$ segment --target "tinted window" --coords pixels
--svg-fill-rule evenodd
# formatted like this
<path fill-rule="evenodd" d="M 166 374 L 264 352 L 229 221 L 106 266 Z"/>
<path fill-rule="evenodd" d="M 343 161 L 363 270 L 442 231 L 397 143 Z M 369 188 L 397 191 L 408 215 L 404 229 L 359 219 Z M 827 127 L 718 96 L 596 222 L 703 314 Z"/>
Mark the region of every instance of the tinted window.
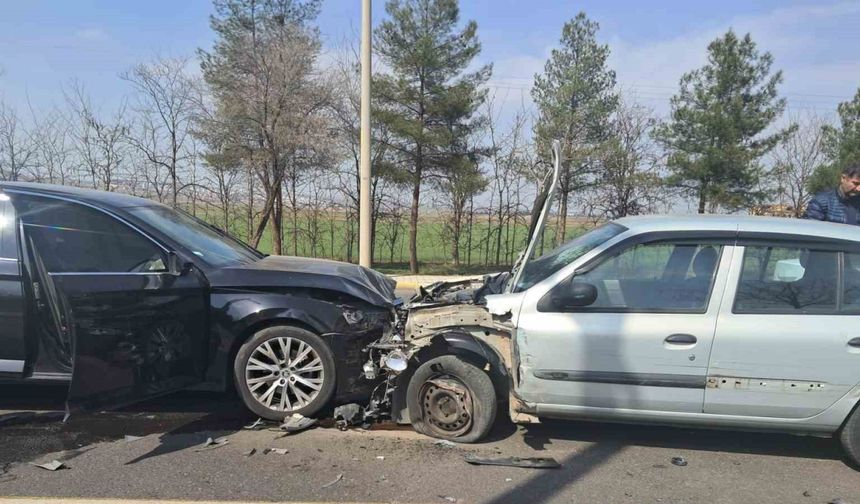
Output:
<path fill-rule="evenodd" d="M 17 259 L 18 255 L 18 250 L 16 240 L 15 219 L 14 210 L 7 194 L 0 193 L 0 259 Z"/>
<path fill-rule="evenodd" d="M 520 291 L 527 289 L 558 271 L 593 249 L 626 230 L 623 226 L 613 223 L 608 223 L 592 230 L 560 246 L 539 258 L 529 260 L 525 263 L 522 275 L 516 290 Z"/>
<path fill-rule="evenodd" d="M 634 246 L 603 262 L 588 272 L 574 278 L 574 282 L 582 282 L 594 285 L 598 293 L 597 300 L 588 309 L 617 309 L 635 311 L 705 311 L 721 251 L 721 245 L 693 244 L 655 243 Z"/>
<path fill-rule="evenodd" d="M 171 238 L 186 248 L 212 266 L 221 266 L 258 260 L 261 256 L 257 251 L 238 241 L 222 234 L 196 219 L 186 214 L 178 212 L 166 207 L 156 206 L 146 206 L 129 209 L 132 214 Z"/>
<path fill-rule="evenodd" d="M 161 249 L 150 240 L 121 222 L 102 212 L 82 205 L 55 200 L 38 198 L 27 198 L 16 202 L 20 218 L 24 224 L 26 238 L 30 241 L 41 258 L 48 272 L 151 272 L 166 271 L 166 260 Z"/>
<path fill-rule="evenodd" d="M 781 246 L 746 246 L 744 254 L 743 264 L 734 306 L 734 311 L 738 313 L 783 313 L 832 312 L 836 310 L 837 289 L 838 253 L 834 251 L 814 250 L 799 247 Z"/>

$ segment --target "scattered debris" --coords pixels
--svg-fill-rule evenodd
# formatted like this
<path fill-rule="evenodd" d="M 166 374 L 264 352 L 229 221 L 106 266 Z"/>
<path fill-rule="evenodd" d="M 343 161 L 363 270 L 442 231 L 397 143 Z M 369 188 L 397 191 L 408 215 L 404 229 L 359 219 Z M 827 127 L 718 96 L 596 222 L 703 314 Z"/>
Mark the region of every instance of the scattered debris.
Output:
<path fill-rule="evenodd" d="M 444 500 L 449 502 L 456 503 L 457 501 L 458 500 L 454 497 L 450 496 L 438 495 L 438 497 Z"/>
<path fill-rule="evenodd" d="M 243 453 L 243 456 L 248 457 L 249 457 L 255 454 L 256 452 L 256 448 L 251 448 L 251 449 Z"/>
<path fill-rule="evenodd" d="M 68 468 L 64 463 L 56 460 L 45 463 L 39 464 L 31 462 L 30 464 L 50 471 L 56 471 L 60 469 Z"/>
<path fill-rule="evenodd" d="M 434 442 L 434 446 L 445 448 L 454 448 L 458 445 L 457 444 L 448 440 L 438 440 Z"/>
<path fill-rule="evenodd" d="M 213 438 L 209 437 L 203 445 L 199 448 L 194 451 L 199 452 L 219 448 L 228 444 L 229 442 L 226 437 Z"/>
<path fill-rule="evenodd" d="M 558 468 L 562 466 L 554 458 L 542 457 L 522 458 L 518 457 L 486 458 L 478 457 L 473 454 L 466 454 L 464 458 L 467 463 L 475 465 L 492 465 L 516 467 L 527 468 Z"/>
<path fill-rule="evenodd" d="M 512 478 L 505 478 L 506 483 L 507 482 L 511 482 L 512 480 Z"/>
<path fill-rule="evenodd" d="M 259 418 L 251 424 L 247 425 L 242 428 L 245 430 L 261 430 L 266 427 L 266 421 L 261 418 Z"/>
<path fill-rule="evenodd" d="M 0 468 L 0 483 L 8 482 L 17 479 L 17 475 L 8 474 L 8 468 L 10 464 L 6 464 Z"/>
<path fill-rule="evenodd" d="M 353 403 L 340 406 L 334 409 L 333 415 L 336 425 L 339 430 L 346 430 L 351 426 L 357 425 L 364 422 L 365 417 L 363 408 L 359 404 Z"/>
<path fill-rule="evenodd" d="M 266 448 L 263 452 L 264 454 L 273 453 L 279 455 L 284 455 L 289 454 L 289 450 L 284 448 Z"/>
<path fill-rule="evenodd" d="M 133 442 L 139 440 L 143 438 L 143 436 L 125 435 L 124 438 L 123 438 L 125 442 Z"/>
<path fill-rule="evenodd" d="M 674 465 L 682 467 L 687 466 L 688 464 L 687 460 L 683 457 L 677 456 L 679 457 L 673 457 L 670 462 Z"/>
<path fill-rule="evenodd" d="M 851 504 L 850 502 L 845 500 L 841 498 L 836 498 L 828 502 L 828 504 Z"/>
<path fill-rule="evenodd" d="M 385 460 L 385 456 L 383 456 L 379 455 L 381 456 L 376 456 L 376 459 L 379 460 L 383 460 L 383 461 Z"/>
<path fill-rule="evenodd" d="M 316 419 L 309 418 L 297 413 L 295 413 L 286 419 L 280 427 L 280 430 L 290 433 L 302 431 L 314 426 L 318 423 Z"/>
<path fill-rule="evenodd" d="M 805 490 L 802 495 L 805 497 L 811 497 L 811 495 L 809 491 L 807 490 Z"/>
<path fill-rule="evenodd" d="M 321 488 L 327 488 L 332 486 L 336 484 L 342 480 L 343 478 L 343 474 L 341 473 L 339 474 L 338 474 L 334 480 L 322 486 Z"/>

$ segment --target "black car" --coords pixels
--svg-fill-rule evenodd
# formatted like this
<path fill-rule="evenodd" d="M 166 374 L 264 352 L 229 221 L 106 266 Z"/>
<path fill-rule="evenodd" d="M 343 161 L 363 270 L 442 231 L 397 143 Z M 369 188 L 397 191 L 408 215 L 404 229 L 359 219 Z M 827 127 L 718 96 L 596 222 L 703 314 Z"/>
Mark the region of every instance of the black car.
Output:
<path fill-rule="evenodd" d="M 292 413 L 311 415 L 333 401 L 344 402 L 367 397 L 371 383 L 362 377 L 363 349 L 391 326 L 395 282 L 381 274 L 352 264 L 323 260 L 265 255 L 198 219 L 155 202 L 122 194 L 39 184 L 0 182 L 0 381 L 69 382 L 69 404 L 71 408 L 115 405 L 193 386 L 213 390 L 226 390 L 234 386 L 248 407 L 262 417 L 279 420 Z"/>

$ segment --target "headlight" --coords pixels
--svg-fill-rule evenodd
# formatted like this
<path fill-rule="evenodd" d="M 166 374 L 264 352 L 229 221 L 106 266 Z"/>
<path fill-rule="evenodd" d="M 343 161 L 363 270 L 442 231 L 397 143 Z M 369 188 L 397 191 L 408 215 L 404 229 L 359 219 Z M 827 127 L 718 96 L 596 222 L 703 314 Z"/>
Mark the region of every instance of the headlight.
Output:
<path fill-rule="evenodd" d="M 407 369 L 408 365 L 408 359 L 406 355 L 399 350 L 394 350 L 382 358 L 382 366 L 389 370 L 399 373 Z"/>
<path fill-rule="evenodd" d="M 353 325 L 358 324 L 364 320 L 364 315 L 362 311 L 354 309 L 345 308 L 343 312 L 344 318 L 348 324 Z"/>

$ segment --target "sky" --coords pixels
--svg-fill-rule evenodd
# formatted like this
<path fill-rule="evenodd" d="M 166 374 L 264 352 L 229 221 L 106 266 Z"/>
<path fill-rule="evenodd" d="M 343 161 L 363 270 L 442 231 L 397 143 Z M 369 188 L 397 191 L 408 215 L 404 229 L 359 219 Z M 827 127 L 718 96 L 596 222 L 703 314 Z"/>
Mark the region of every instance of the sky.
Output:
<path fill-rule="evenodd" d="M 760 48 L 774 54 L 775 68 L 783 70 L 785 79 L 780 91 L 788 100 L 790 114 L 809 112 L 832 116 L 839 102 L 850 99 L 860 84 L 860 1 L 850 2 L 768 0 L 672 1 L 610 0 L 578 1 L 548 0 L 460 0 L 462 20 L 476 20 L 483 48 L 479 63 L 493 62 L 495 71 L 489 87 L 506 115 L 522 107 L 531 108 L 529 90 L 535 73 L 541 70 L 552 48 L 557 44 L 564 22 L 582 11 L 600 24 L 599 39 L 611 48 L 610 66 L 617 72 L 621 92 L 665 115 L 681 74 L 704 64 L 707 43 L 731 28 L 740 33 L 750 32 Z M 62 89 L 75 79 L 82 83 L 98 103 L 114 107 L 129 93 L 128 85 L 117 76 L 134 65 L 161 56 L 194 56 L 197 48 L 210 48 L 214 39 L 207 20 L 213 9 L 210 0 L 0 0 L 0 100 L 25 111 L 28 104 L 38 111 L 63 102 Z M 328 55 L 346 43 L 358 43 L 360 0 L 324 0 L 318 23 Z M 373 0 L 374 24 L 385 18 L 384 0 Z"/>

